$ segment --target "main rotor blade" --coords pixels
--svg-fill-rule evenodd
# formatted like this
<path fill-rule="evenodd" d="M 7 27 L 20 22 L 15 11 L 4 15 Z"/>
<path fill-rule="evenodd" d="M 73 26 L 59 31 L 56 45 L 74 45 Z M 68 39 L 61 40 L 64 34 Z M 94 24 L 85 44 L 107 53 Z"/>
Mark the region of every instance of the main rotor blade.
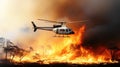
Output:
<path fill-rule="evenodd" d="M 58 23 L 62 25 L 67 23 L 66 22 L 58 21 L 54 21 L 43 19 L 37 19 L 43 21 L 47 21 L 51 23 Z"/>
<path fill-rule="evenodd" d="M 53 21 L 44 19 L 37 19 L 43 21 L 47 21 L 52 23 L 56 23 L 54 22 L 59 23 L 57 21 Z"/>
<path fill-rule="evenodd" d="M 82 21 L 72 21 L 67 23 L 80 23 L 78 22 L 83 23 L 89 20 L 84 20 Z"/>
<path fill-rule="evenodd" d="M 79 23 L 77 22 L 83 23 L 89 20 L 77 21 L 65 22 L 60 21 L 58 22 L 59 21 L 54 21 L 43 19 L 37 19 L 43 21 L 47 21 L 51 23 L 60 23 L 62 25 L 68 23 Z"/>

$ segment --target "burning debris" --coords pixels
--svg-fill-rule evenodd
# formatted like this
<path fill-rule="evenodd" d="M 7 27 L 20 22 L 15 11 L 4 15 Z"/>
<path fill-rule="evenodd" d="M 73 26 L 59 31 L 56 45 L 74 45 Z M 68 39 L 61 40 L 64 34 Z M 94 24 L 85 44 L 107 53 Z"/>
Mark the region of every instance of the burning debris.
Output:
<path fill-rule="evenodd" d="M 115 61 L 116 60 L 120 62 L 120 48 L 116 47 L 111 47 L 113 48 L 109 48 L 111 52 L 111 57 L 112 59 L 110 60 Z"/>

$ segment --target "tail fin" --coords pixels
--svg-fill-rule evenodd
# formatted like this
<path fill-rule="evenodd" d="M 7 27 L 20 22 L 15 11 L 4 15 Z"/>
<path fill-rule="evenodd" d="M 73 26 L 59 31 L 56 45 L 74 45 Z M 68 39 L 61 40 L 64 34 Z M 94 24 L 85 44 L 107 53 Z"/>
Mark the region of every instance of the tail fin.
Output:
<path fill-rule="evenodd" d="M 37 27 L 33 21 L 32 20 L 32 24 L 34 28 L 34 32 L 36 32 L 37 28 Z"/>

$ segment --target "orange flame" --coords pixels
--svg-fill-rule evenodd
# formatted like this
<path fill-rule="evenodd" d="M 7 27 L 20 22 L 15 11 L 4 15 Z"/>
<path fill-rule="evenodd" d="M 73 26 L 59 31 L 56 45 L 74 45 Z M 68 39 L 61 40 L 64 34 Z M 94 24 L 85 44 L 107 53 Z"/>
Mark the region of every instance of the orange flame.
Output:
<path fill-rule="evenodd" d="M 40 51 L 42 50 L 33 51 L 27 54 L 22 60 L 23 62 L 27 61 L 28 62 L 37 62 L 37 61 L 41 63 L 42 60 L 42 63 L 47 64 L 55 62 L 65 63 L 63 62 L 72 63 L 76 63 L 80 64 L 87 63 L 95 63 L 108 62 L 112 62 L 111 59 L 110 52 L 107 50 L 106 50 L 100 55 L 94 55 L 94 54 L 91 50 L 87 49 L 86 50 L 83 46 L 82 48 L 81 42 L 82 44 L 82 37 L 84 33 L 85 29 L 85 26 L 83 26 L 78 30 L 80 31 L 75 33 L 77 34 L 73 35 L 72 35 L 68 38 L 64 38 L 62 42 L 61 40 L 61 43 L 56 45 L 45 46 L 45 48 L 48 50 L 43 49 L 43 52 Z M 19 58 L 16 58 L 13 60 L 19 62 Z"/>

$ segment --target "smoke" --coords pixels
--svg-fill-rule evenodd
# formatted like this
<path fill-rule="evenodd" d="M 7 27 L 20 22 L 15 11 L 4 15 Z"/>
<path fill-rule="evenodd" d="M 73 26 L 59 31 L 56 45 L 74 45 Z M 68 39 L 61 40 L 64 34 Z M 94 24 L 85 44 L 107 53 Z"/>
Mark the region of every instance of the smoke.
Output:
<path fill-rule="evenodd" d="M 106 46 L 111 47 L 115 46 L 113 47 L 117 46 L 117 42 L 118 44 L 120 40 L 120 34 L 119 36 L 120 32 L 119 28 L 120 22 L 120 18 L 119 20 L 120 12 L 119 14 L 120 8 L 120 1 L 116 0 L 109 0 L 111 1 L 104 0 L 106 1 L 106 5 L 103 6 L 103 8 L 109 5 L 109 9 L 108 7 L 107 10 L 101 9 L 99 7 L 95 6 L 96 7 L 101 10 L 99 13 L 98 11 L 98 13 L 95 12 L 97 11 L 94 12 L 94 9 L 93 12 L 90 13 L 90 12 L 87 14 L 88 18 L 90 18 L 90 22 L 87 24 L 89 24 L 87 29 L 86 30 L 86 31 L 84 35 L 84 42 L 83 44 L 87 45 L 98 46 L 98 44 L 101 45 L 99 44 Z M 96 3 L 99 3 L 99 1 L 96 1 Z M 90 7 L 89 5 L 88 9 Z M 104 2 L 103 0 L 101 1 Z M 91 11 L 91 10 L 87 10 L 90 11 Z M 102 12 L 101 11 L 104 11 L 104 12 Z M 102 3 L 101 5 L 103 5 Z M 95 15 L 94 13 L 96 13 Z"/>

